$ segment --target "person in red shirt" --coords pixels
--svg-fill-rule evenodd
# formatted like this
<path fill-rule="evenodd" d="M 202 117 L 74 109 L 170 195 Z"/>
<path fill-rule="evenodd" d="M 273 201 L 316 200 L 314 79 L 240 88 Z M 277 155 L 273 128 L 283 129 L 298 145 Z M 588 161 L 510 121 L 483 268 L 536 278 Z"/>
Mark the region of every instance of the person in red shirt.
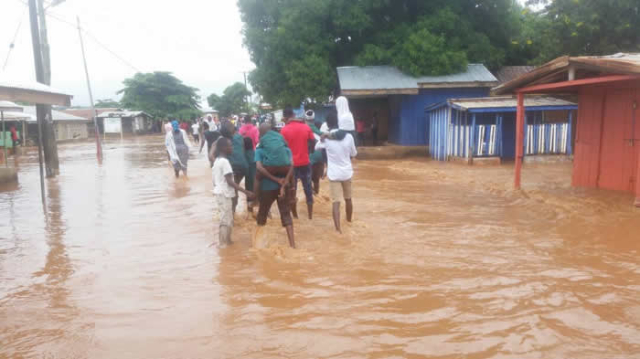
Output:
<path fill-rule="evenodd" d="M 308 212 L 308 218 L 312 219 L 313 208 L 312 173 L 309 156 L 309 146 L 315 146 L 316 140 L 312 130 L 305 122 L 294 117 L 294 113 L 291 107 L 287 106 L 283 112 L 283 120 L 286 124 L 281 132 L 291 151 L 293 156 L 294 170 L 294 189 L 297 189 L 298 179 L 302 182 L 307 204 Z M 294 217 L 297 218 L 297 206 L 294 202 L 291 207 Z M 294 201 L 296 197 L 297 196 L 293 196 Z"/>
<path fill-rule="evenodd" d="M 258 142 L 259 142 L 259 131 L 257 127 L 252 123 L 252 119 L 250 115 L 246 115 L 244 119 L 244 124 L 239 130 L 239 134 L 252 140 L 253 150 L 255 150 Z"/>

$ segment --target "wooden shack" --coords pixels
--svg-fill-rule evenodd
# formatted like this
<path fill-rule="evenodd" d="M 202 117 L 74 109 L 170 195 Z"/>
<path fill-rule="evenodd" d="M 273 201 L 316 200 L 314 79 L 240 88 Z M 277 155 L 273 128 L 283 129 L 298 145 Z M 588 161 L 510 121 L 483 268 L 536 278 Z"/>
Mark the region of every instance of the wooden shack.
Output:
<path fill-rule="evenodd" d="M 516 157 L 514 185 L 519 189 L 521 184 L 521 172 L 524 143 L 524 124 L 525 96 L 532 94 L 553 93 L 570 93 L 578 95 L 579 103 L 572 182 L 576 186 L 600 188 L 634 193 L 636 197 L 635 205 L 640 207 L 640 110 L 637 106 L 640 102 L 640 54 L 620 54 L 598 57 L 560 57 L 526 74 L 493 89 L 493 93 L 498 94 L 516 93 L 518 97 L 517 124 L 516 135 L 519 150 Z"/>

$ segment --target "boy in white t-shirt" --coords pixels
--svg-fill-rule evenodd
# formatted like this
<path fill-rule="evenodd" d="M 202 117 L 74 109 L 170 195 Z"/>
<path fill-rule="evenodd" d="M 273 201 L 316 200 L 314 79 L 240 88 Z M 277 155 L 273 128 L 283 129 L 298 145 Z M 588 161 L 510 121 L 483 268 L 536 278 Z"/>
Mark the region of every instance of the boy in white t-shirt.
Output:
<path fill-rule="evenodd" d="M 233 204 L 233 199 L 236 195 L 236 190 L 245 193 L 250 200 L 253 196 L 253 193 L 244 189 L 234 182 L 233 174 L 233 170 L 227 157 L 233 153 L 233 148 L 229 139 L 222 137 L 216 142 L 215 157 L 215 161 L 212 170 L 214 190 L 213 191 L 221 214 L 219 232 L 219 241 L 221 246 L 232 244 L 231 235 L 234 221 Z"/>

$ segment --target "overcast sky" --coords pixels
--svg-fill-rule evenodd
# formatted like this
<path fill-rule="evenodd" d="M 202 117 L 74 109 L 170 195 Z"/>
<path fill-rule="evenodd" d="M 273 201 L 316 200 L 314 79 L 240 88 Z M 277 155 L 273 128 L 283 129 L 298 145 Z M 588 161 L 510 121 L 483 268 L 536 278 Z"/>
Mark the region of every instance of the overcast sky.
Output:
<path fill-rule="evenodd" d="M 236 81 L 244 82 L 242 71 L 247 71 L 254 68 L 247 51 L 242 44 L 240 15 L 235 0 L 184 0 L 174 1 L 152 0 L 67 0 L 49 11 L 52 15 L 74 24 L 78 15 L 84 28 L 103 44 L 142 72 L 161 71 L 171 71 L 187 85 L 198 88 L 203 99 L 212 92 L 221 93 L 225 87 Z M 47 22 L 51 49 L 52 77 L 52 86 L 74 95 L 72 105 L 89 105 L 77 28 L 50 17 Z M 4 73 L 10 78 L 35 80 L 28 14 L 23 0 L 0 0 L 0 71 L 4 64 L 10 44 L 20 21 L 22 22 L 14 48 L 11 53 Z M 96 44 L 93 39 L 85 37 L 85 46 L 94 95 L 94 99 L 117 98 L 116 92 L 122 88 L 122 80 L 135 74 L 135 70 Z"/>
<path fill-rule="evenodd" d="M 83 27 L 101 43 L 140 71 L 171 71 L 187 85 L 199 88 L 203 106 L 206 106 L 206 97 L 213 92 L 221 94 L 225 87 L 237 81 L 244 82 L 242 71 L 248 71 L 254 68 L 247 51 L 242 45 L 241 22 L 235 0 L 68 0 L 48 11 L 51 15 L 75 24 L 76 15 L 80 17 Z M 85 106 L 89 104 L 77 29 L 51 16 L 47 20 L 51 50 L 52 74 L 52 86 L 74 95 L 72 105 Z M 10 78 L 35 80 L 35 75 L 26 0 L 0 0 L 0 72 L 5 61 L 9 47 L 19 23 L 22 22 L 4 74 Z M 102 48 L 92 38 L 84 36 L 94 99 L 118 99 L 116 92 L 122 88 L 122 80 L 135 74 L 136 70 Z"/>

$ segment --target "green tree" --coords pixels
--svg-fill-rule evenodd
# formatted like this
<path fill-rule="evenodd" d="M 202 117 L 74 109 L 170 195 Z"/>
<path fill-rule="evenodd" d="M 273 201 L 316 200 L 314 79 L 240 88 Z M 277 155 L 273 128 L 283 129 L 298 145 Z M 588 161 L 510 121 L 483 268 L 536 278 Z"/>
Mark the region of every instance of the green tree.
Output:
<path fill-rule="evenodd" d="M 137 73 L 131 78 L 124 80 L 124 88 L 117 93 L 122 94 L 121 105 L 126 108 L 134 110 L 141 110 L 150 114 L 156 118 L 194 118 L 200 114 L 199 103 L 200 98 L 197 94 L 197 89 L 187 86 L 169 72 L 155 72 L 151 73 Z"/>
<path fill-rule="evenodd" d="M 412 75 L 439 75 L 457 72 L 465 68 L 467 62 L 481 62 L 494 69 L 506 63 L 522 63 L 519 50 L 512 42 L 523 26 L 520 16 L 522 7 L 512 0 L 358 0 L 237 0 L 242 16 L 244 41 L 257 68 L 249 75 L 252 86 L 266 101 L 278 106 L 286 103 L 317 102 L 325 101 L 337 86 L 335 66 L 391 64 Z"/>
<path fill-rule="evenodd" d="M 112 99 L 99 99 L 95 104 L 96 109 L 97 108 L 118 108 L 121 106 L 119 102 Z"/>
<path fill-rule="evenodd" d="M 221 116 L 226 117 L 230 116 L 232 114 L 237 114 L 243 112 L 249 112 L 246 101 L 247 97 L 252 94 L 246 89 L 244 84 L 237 82 L 225 89 L 222 96 L 218 96 L 217 94 L 211 94 L 207 99 L 209 106 L 218 110 Z"/>
<path fill-rule="evenodd" d="M 531 14 L 526 14 L 524 35 L 529 36 L 525 39 L 534 45 L 536 51 L 532 62 L 537 64 L 545 62 L 562 55 L 606 55 L 621 52 L 640 52 L 640 1 L 636 0 L 534 0 L 527 3 L 534 5 L 545 5 L 541 11 Z"/>

